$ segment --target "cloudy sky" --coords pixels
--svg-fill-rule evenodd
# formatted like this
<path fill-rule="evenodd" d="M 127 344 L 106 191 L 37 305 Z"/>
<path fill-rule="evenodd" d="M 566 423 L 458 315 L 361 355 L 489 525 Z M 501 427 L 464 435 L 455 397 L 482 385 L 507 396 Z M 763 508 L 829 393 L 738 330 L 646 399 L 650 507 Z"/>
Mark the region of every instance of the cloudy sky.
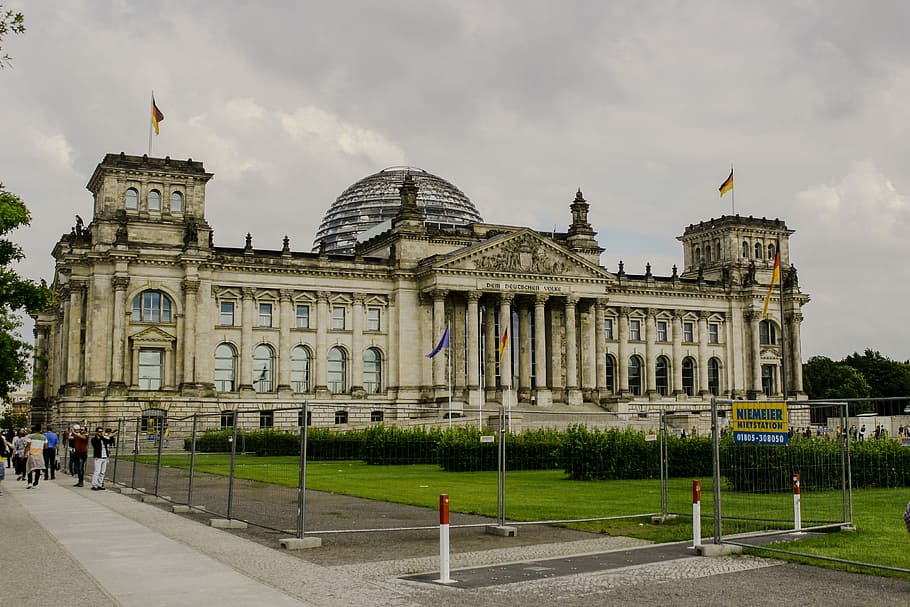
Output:
<path fill-rule="evenodd" d="M 730 194 L 720 199 L 716 189 L 735 163 L 737 213 L 785 220 L 792 230 L 791 258 L 812 301 L 804 308 L 803 355 L 844 356 L 870 347 L 898 360 L 910 359 L 910 325 L 905 314 L 910 293 L 910 47 L 908 2 L 806 1 L 783 2 L 641 1 L 542 2 L 530 1 L 238 2 L 4 1 L 5 8 L 25 11 L 28 32 L 2 41 L 14 64 L 0 73 L 0 181 L 30 204 L 34 224 L 14 235 L 29 256 L 19 269 L 31 278 L 52 277 L 52 245 L 74 224 L 74 213 L 90 218 L 92 200 L 84 185 L 105 152 L 147 153 L 151 90 L 165 116 L 152 155 L 201 160 L 215 176 L 207 189 L 207 217 L 219 246 L 241 246 L 248 230 L 258 248 L 279 248 L 286 233 L 294 250 L 309 250 L 324 211 L 348 184 L 388 166 L 410 164 L 442 176 L 462 188 L 488 222 L 566 230 L 573 193 L 580 187 L 588 201 L 607 269 L 642 273 L 647 262 L 662 276 L 683 259 L 677 238 L 688 224 L 732 213 Z"/>

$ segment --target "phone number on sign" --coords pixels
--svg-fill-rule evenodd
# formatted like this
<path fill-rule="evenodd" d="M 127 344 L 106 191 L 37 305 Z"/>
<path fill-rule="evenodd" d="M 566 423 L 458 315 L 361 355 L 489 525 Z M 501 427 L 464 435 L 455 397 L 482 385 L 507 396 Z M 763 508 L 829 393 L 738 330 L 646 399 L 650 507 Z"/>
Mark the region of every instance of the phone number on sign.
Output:
<path fill-rule="evenodd" d="M 780 445 L 787 444 L 787 435 L 779 433 L 761 433 L 739 432 L 734 432 L 734 442 L 739 443 L 755 443 Z"/>

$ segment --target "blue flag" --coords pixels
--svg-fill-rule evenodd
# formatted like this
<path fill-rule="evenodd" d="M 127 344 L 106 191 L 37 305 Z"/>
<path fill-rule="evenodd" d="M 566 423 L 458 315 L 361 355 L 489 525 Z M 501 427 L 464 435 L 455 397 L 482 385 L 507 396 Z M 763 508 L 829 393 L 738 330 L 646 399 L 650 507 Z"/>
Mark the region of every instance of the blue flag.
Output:
<path fill-rule="evenodd" d="M 432 352 L 428 353 L 426 356 L 428 358 L 433 358 L 437 354 L 444 348 L 449 348 L 449 325 L 447 324 L 444 332 L 439 342 Z"/>

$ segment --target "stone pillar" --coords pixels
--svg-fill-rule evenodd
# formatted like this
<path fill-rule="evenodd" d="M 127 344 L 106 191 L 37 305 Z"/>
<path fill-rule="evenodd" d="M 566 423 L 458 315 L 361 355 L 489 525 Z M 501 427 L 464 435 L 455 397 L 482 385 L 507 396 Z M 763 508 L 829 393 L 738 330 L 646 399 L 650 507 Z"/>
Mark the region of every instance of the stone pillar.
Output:
<path fill-rule="evenodd" d="M 475 407 L 479 405 L 482 397 L 480 391 L 480 367 L 479 363 L 480 353 L 480 342 L 479 300 L 482 294 L 477 291 L 469 291 L 467 295 L 467 322 L 466 385 L 468 392 L 468 401 L 470 406 Z"/>
<path fill-rule="evenodd" d="M 644 375 L 643 379 L 646 386 L 646 394 L 651 399 L 655 399 L 659 397 L 656 385 L 656 362 L 655 349 L 657 329 L 656 324 L 656 311 L 650 308 L 646 310 L 645 322 L 646 340 L 646 359 L 642 371 Z"/>
<path fill-rule="evenodd" d="M 552 395 L 549 389 L 547 369 L 548 365 L 547 346 L 546 315 L 545 308 L 548 296 L 544 295 L 536 295 L 534 302 L 534 329 L 535 333 L 534 346 L 535 378 L 535 405 L 540 406 L 548 406 L 551 402 Z"/>
<path fill-rule="evenodd" d="M 290 385 L 291 354 L 290 330 L 294 322 L 293 291 L 289 289 L 279 289 L 279 348 L 277 364 L 277 390 L 284 396 L 290 396 L 292 393 Z"/>
<path fill-rule="evenodd" d="M 364 296 L 361 294 L 354 294 L 352 298 L 352 351 L 351 355 L 352 361 L 351 389 L 352 395 L 357 394 L 359 398 L 364 396 L 363 387 L 363 369 L 364 345 L 363 334 L 365 317 L 364 306 Z"/>
<path fill-rule="evenodd" d="M 512 385 L 512 351 L 513 335 L 511 335 L 511 305 L 514 295 L 509 293 L 500 295 L 500 334 L 499 339 L 501 340 L 504 332 L 508 331 L 508 340 L 506 346 L 503 350 L 500 362 L 500 382 L 501 386 L 504 391 L 510 389 Z M 497 340 L 497 349 L 500 343 Z"/>
<path fill-rule="evenodd" d="M 582 401 L 582 395 L 579 389 L 578 376 L 578 342 L 576 329 L 577 325 L 577 312 L 576 308 L 578 301 L 577 297 L 570 296 L 566 298 L 565 309 L 566 360 L 566 381 L 567 405 L 580 405 Z"/>
<path fill-rule="evenodd" d="M 68 386 L 75 386 L 81 384 L 82 370 L 81 336 L 82 326 L 83 299 L 86 285 L 81 281 L 71 280 L 69 284 L 70 290 L 69 309 L 69 320 L 67 373 L 66 382 Z"/>
<path fill-rule="evenodd" d="M 605 313 L 607 305 L 607 298 L 598 298 L 595 303 L 595 329 L 596 377 L 596 388 L 598 395 L 598 399 L 608 396 L 607 385 L 605 318 Z"/>
<path fill-rule="evenodd" d="M 446 325 L 445 304 L 448 293 L 446 290 L 437 290 L 432 293 L 433 301 L 433 329 L 430 346 L 428 352 L 432 350 L 439 343 L 446 329 Z M 436 389 L 442 389 L 447 386 L 446 373 L 448 358 L 452 352 L 442 351 L 432 359 L 433 373 L 433 381 Z M 450 330 L 450 345 L 451 343 L 451 327 Z"/>
<path fill-rule="evenodd" d="M 698 394 L 703 397 L 709 396 L 708 383 L 708 320 L 710 312 L 703 310 L 699 312 L 698 325 Z"/>
<path fill-rule="evenodd" d="M 240 366 L 239 391 L 252 391 L 253 338 L 252 334 L 255 315 L 255 292 L 253 288 L 246 287 L 241 290 L 242 295 L 241 310 L 241 345 L 239 357 Z"/>
<path fill-rule="evenodd" d="M 801 356 L 801 323 L 803 319 L 803 314 L 797 310 L 788 315 L 790 354 L 790 371 L 788 375 L 788 390 L 791 395 L 795 396 L 803 394 L 803 382 Z"/>
<path fill-rule="evenodd" d="M 47 371 L 48 355 L 47 350 L 47 328 L 36 324 L 34 331 L 35 345 L 33 360 L 33 399 L 44 399 L 47 393 L 46 389 L 47 381 Z"/>
<path fill-rule="evenodd" d="M 484 342 L 485 346 L 483 354 L 483 358 L 484 386 L 485 390 L 495 391 L 496 383 L 496 350 L 498 346 L 495 329 L 495 307 L 489 299 L 484 307 Z"/>
<path fill-rule="evenodd" d="M 197 295 L 199 287 L 199 280 L 194 278 L 188 278 L 183 281 L 184 301 L 185 312 L 184 316 L 182 345 L 183 363 L 183 384 L 191 387 L 196 384 L 196 335 L 198 330 L 197 321 Z"/>
<path fill-rule="evenodd" d="M 624 306 L 619 309 L 619 313 L 617 319 L 618 343 L 618 359 L 617 363 L 618 371 L 618 378 L 617 393 L 627 398 L 630 396 L 629 383 L 629 356 L 628 349 L 629 327 L 629 316 L 632 308 Z"/>
<path fill-rule="evenodd" d="M 124 356 L 126 339 L 125 329 L 126 315 L 125 303 L 126 291 L 130 282 L 129 276 L 115 276 L 112 281 L 114 292 L 111 344 L 111 383 L 116 386 L 125 386 L 124 378 L 125 360 Z"/>
<path fill-rule="evenodd" d="M 518 391 L 522 394 L 530 395 L 531 385 L 531 360 L 530 341 L 531 341 L 529 316 L 530 308 L 528 300 L 523 297 L 517 301 L 518 313 L 518 339 L 516 343 L 518 344 Z"/>
<path fill-rule="evenodd" d="M 753 310 L 749 310 L 744 314 L 744 318 L 749 324 L 751 338 L 750 359 L 752 363 L 752 389 L 749 398 L 756 399 L 762 395 L 760 349 L 760 340 L 759 325 L 761 318 L 761 314 Z"/>
<path fill-rule="evenodd" d="M 672 320 L 672 394 L 678 397 L 685 394 L 683 389 L 682 374 L 682 332 L 683 334 L 682 321 L 685 312 L 681 310 L 674 310 Z"/>
<path fill-rule="evenodd" d="M 324 394 L 328 391 L 327 384 L 327 343 L 328 329 L 330 321 L 329 312 L 329 293 L 324 291 L 317 292 L 316 347 L 314 358 L 316 377 L 315 392 Z"/>

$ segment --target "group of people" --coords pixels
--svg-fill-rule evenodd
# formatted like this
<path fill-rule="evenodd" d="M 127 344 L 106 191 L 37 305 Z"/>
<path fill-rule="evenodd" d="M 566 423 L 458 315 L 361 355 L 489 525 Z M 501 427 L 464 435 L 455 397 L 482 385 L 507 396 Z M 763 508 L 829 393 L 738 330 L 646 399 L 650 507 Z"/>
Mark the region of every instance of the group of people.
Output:
<path fill-rule="evenodd" d="M 108 461 L 115 443 L 116 429 L 97 427 L 93 436 L 89 437 L 87 428 L 84 424 L 75 424 L 62 436 L 58 435 L 50 425 L 43 433 L 41 424 L 33 425 L 29 434 L 25 428 L 11 429 L 4 434 L 0 433 L 0 481 L 4 480 L 6 469 L 13 468 L 17 476 L 16 481 L 27 481 L 27 489 L 38 488 L 40 479 L 53 480 L 60 465 L 60 449 L 64 444 L 69 450 L 69 472 L 76 480 L 75 487 L 83 487 L 89 446 L 91 445 L 94 465 L 91 483 L 91 490 L 104 490 L 104 480 Z"/>

